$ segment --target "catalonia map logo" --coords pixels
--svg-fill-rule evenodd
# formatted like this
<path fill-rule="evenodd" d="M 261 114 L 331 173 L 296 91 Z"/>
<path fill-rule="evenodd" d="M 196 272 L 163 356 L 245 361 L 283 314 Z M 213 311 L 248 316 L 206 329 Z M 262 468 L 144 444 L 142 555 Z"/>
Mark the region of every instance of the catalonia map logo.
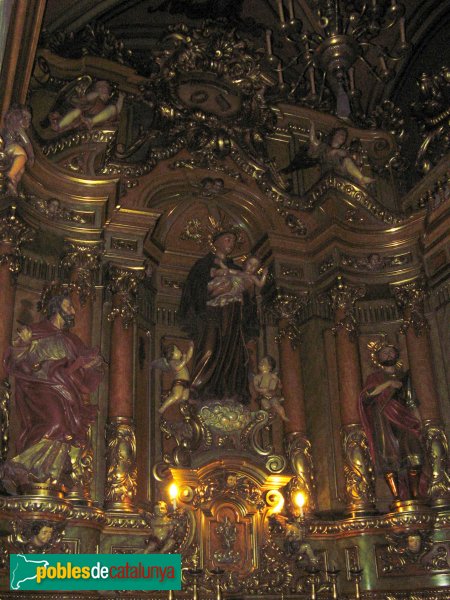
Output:
<path fill-rule="evenodd" d="M 10 554 L 10 590 L 56 591 L 91 590 L 181 590 L 181 554 L 81 554 L 77 555 L 59 554 Z"/>

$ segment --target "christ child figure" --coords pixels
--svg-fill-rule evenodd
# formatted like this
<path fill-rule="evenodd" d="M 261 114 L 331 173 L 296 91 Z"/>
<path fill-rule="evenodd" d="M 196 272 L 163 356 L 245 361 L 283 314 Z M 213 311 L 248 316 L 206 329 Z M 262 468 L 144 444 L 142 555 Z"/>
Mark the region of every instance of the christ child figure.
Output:
<path fill-rule="evenodd" d="M 268 272 L 267 268 L 263 269 L 260 277 L 258 274 L 261 264 L 257 257 L 251 256 L 244 262 L 243 271 L 227 267 L 220 259 L 216 259 L 216 265 L 211 270 L 212 279 L 208 285 L 208 292 L 211 299 L 208 303 L 212 305 L 225 298 L 227 302 L 234 301 L 243 302 L 243 292 L 250 290 L 252 286 L 256 286 L 259 290 L 263 287 L 266 281 Z"/>

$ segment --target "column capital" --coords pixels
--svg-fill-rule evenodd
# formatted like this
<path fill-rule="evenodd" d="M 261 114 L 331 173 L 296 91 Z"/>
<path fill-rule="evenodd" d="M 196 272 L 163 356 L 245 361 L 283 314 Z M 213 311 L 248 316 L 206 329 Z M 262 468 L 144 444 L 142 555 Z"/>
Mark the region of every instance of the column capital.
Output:
<path fill-rule="evenodd" d="M 113 321 L 117 317 L 121 317 L 123 326 L 126 329 L 134 322 L 137 311 L 137 293 L 139 282 L 143 280 L 144 276 L 144 272 L 143 268 L 131 268 L 115 266 L 110 266 L 109 271 L 109 278 L 108 289 L 113 295 L 113 307 L 108 316 L 108 320 Z"/>
<path fill-rule="evenodd" d="M 279 342 L 285 335 L 289 340 L 295 349 L 300 341 L 300 332 L 298 322 L 298 316 L 300 311 L 307 305 L 310 300 L 308 292 L 297 294 L 285 292 L 280 290 L 270 304 L 269 309 L 278 321 L 280 326 L 278 335 L 275 337 Z"/>
<path fill-rule="evenodd" d="M 355 302 L 365 296 L 366 290 L 365 285 L 358 285 L 345 282 L 342 276 L 338 276 L 333 286 L 329 289 L 327 293 L 323 294 L 320 299 L 323 302 L 328 303 L 335 316 L 335 325 L 332 330 L 335 335 L 341 329 L 347 331 L 351 339 L 355 340 L 358 333 L 358 324 L 355 315 Z"/>
<path fill-rule="evenodd" d="M 80 300 L 80 304 L 83 305 L 89 300 L 95 300 L 94 273 L 99 269 L 100 265 L 101 257 L 104 251 L 103 242 L 97 242 L 89 243 L 70 240 L 66 240 L 64 244 L 64 253 L 60 262 L 61 267 L 68 269 L 72 272 L 70 289 L 78 294 Z"/>
<path fill-rule="evenodd" d="M 342 276 L 338 276 L 333 286 L 329 289 L 328 294 L 324 295 L 326 300 L 327 296 L 331 309 L 335 312 L 339 309 L 343 310 L 346 314 L 354 311 L 354 306 L 356 301 L 364 297 L 366 292 L 366 289 L 364 285 L 358 285 L 345 282 Z"/>
<path fill-rule="evenodd" d="M 20 220 L 16 214 L 16 208 L 13 204 L 10 209 L 8 214 L 0 219 L 0 243 L 3 247 L 0 253 L 0 264 L 7 264 L 12 275 L 16 275 L 20 272 L 21 266 L 21 245 L 26 242 L 32 241 L 34 234 L 33 230 Z"/>
<path fill-rule="evenodd" d="M 412 281 L 402 284 L 392 286 L 392 291 L 396 301 L 403 313 L 403 322 L 400 329 L 401 333 L 406 333 L 411 326 L 418 337 L 430 327 L 425 316 L 423 303 L 426 296 L 426 281 L 422 276 Z"/>

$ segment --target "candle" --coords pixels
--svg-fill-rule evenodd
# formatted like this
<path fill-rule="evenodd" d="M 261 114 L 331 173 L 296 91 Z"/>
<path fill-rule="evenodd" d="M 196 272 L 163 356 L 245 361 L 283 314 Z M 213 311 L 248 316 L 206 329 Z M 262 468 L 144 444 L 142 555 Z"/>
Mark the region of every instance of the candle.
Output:
<path fill-rule="evenodd" d="M 355 90 L 355 74 L 354 67 L 352 67 L 348 70 L 349 84 L 350 92 L 354 92 Z"/>
<path fill-rule="evenodd" d="M 277 69 L 278 77 L 278 82 L 280 86 L 284 84 L 282 67 L 281 63 L 278 63 Z"/>
<path fill-rule="evenodd" d="M 266 43 L 267 53 L 270 57 L 272 54 L 271 34 L 272 33 L 271 30 L 266 30 Z"/>
<path fill-rule="evenodd" d="M 399 20 L 400 36 L 400 40 L 402 45 L 404 45 L 406 43 L 405 24 L 405 18 L 403 17 L 402 16 Z"/>
<path fill-rule="evenodd" d="M 169 496 L 171 500 L 173 510 L 177 510 L 177 504 L 178 488 L 176 484 L 172 483 L 169 488 Z"/>
<path fill-rule="evenodd" d="M 277 0 L 279 17 L 280 19 L 280 23 L 283 24 L 285 23 L 284 11 L 283 6 L 283 1 L 281 0 Z"/>
<path fill-rule="evenodd" d="M 288 6 L 289 18 L 291 21 L 295 19 L 294 9 L 293 0 L 288 0 Z"/>
<path fill-rule="evenodd" d="M 311 95 L 315 96 L 316 94 L 315 76 L 315 72 L 314 67 L 310 66 L 308 70 L 309 78 L 310 81 Z"/>

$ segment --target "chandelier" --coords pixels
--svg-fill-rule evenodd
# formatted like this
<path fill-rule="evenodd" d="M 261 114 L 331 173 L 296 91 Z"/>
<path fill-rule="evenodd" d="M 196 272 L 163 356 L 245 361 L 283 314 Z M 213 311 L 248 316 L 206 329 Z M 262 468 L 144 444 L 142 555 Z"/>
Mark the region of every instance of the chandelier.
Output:
<path fill-rule="evenodd" d="M 366 71 L 358 71 L 366 79 L 368 74 L 382 84 L 394 75 L 396 65 L 404 56 L 408 48 L 405 31 L 405 6 L 395 0 L 301 0 L 299 4 L 305 16 L 305 24 L 295 13 L 294 0 L 274 0 L 280 26 L 275 30 L 266 30 L 266 47 L 269 63 L 278 73 L 278 84 L 284 91 L 288 89 L 283 80 L 284 73 L 294 64 L 299 64 L 302 70 L 290 90 L 290 96 L 298 95 L 298 89 L 302 86 L 305 92 L 302 98 L 309 105 L 319 109 L 323 104 L 325 94 L 331 92 L 334 113 L 342 119 L 355 119 L 361 112 L 359 104 L 361 95 L 355 73 L 355 68 L 358 62 L 363 64 Z M 272 36 L 278 31 L 293 51 L 293 56 L 285 64 L 272 51 Z M 389 51 L 387 44 L 396 49 Z"/>

